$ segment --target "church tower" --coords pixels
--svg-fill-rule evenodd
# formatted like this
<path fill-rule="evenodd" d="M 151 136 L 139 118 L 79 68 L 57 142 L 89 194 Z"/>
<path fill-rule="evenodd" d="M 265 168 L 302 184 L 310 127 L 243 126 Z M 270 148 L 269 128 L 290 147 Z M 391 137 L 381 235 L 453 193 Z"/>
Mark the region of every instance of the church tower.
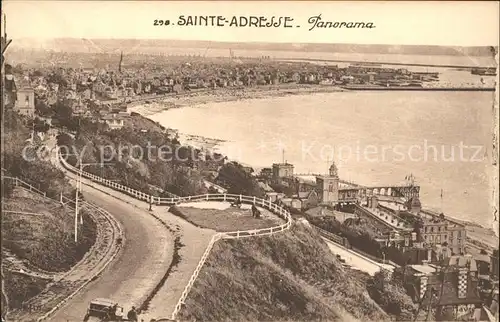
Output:
<path fill-rule="evenodd" d="M 328 175 L 322 176 L 316 176 L 316 188 L 320 198 L 322 204 L 333 206 L 337 204 L 339 199 L 339 184 L 338 169 L 333 161 L 330 167 Z"/>
<path fill-rule="evenodd" d="M 334 177 L 338 179 L 338 170 L 335 164 L 335 162 L 332 162 L 332 163 L 329 169 L 329 175 L 330 177 Z"/>

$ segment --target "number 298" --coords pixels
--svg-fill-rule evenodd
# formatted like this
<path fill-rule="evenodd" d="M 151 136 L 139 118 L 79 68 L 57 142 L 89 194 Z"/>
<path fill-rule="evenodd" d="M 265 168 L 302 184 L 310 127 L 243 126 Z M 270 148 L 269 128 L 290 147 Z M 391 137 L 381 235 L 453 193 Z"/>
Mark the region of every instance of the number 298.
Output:
<path fill-rule="evenodd" d="M 154 22 L 154 26 L 166 26 L 170 25 L 170 21 L 168 20 L 159 20 L 155 19 Z"/>

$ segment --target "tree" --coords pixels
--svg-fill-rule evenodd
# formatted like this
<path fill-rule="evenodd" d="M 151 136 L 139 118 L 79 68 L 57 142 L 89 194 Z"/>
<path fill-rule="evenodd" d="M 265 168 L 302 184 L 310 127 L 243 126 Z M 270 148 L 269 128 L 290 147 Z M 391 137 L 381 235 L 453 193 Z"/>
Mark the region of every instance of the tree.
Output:
<path fill-rule="evenodd" d="M 405 290 L 402 285 L 393 282 L 389 277 L 389 273 L 385 270 L 382 270 L 374 274 L 374 276 L 368 280 L 367 289 L 370 296 L 375 302 L 381 306 L 383 310 L 392 315 L 394 315 L 400 320 L 408 320 L 412 318 L 415 307 L 410 297 L 407 295 Z"/>
<path fill-rule="evenodd" d="M 71 127 L 71 124 L 73 112 L 71 107 L 66 102 L 59 100 L 55 105 L 55 117 L 59 122 L 62 126 Z"/>
<path fill-rule="evenodd" d="M 241 165 L 236 162 L 232 162 L 222 166 L 217 177 L 217 181 L 221 182 L 225 182 L 229 187 L 229 193 L 239 194 L 254 195 L 259 197 L 263 196 L 264 192 L 258 185 L 257 181 L 249 174 L 245 171 Z"/>
<path fill-rule="evenodd" d="M 43 76 L 43 73 L 39 70 L 38 69 L 36 70 L 31 74 L 36 77 L 40 77 Z"/>
<path fill-rule="evenodd" d="M 63 75 L 59 72 L 55 73 L 53 73 L 48 76 L 48 82 L 57 84 L 62 88 L 64 88 L 68 86 L 68 82 Z"/>
<path fill-rule="evenodd" d="M 33 128 L 35 132 L 39 132 L 46 133 L 49 129 L 50 127 L 45 121 L 41 120 L 37 117 L 32 121 L 30 122 L 30 126 L 33 127 Z"/>
<path fill-rule="evenodd" d="M 54 115 L 55 113 L 53 109 L 49 106 L 47 105 L 45 101 L 41 100 L 42 99 L 35 98 L 35 110 L 38 115 L 43 116 L 50 117 Z"/>

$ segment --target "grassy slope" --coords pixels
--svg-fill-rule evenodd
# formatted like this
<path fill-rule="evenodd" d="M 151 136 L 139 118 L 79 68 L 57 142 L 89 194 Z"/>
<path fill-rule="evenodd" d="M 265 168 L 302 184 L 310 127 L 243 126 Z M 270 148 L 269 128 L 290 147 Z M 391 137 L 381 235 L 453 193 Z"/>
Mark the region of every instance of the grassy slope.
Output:
<path fill-rule="evenodd" d="M 73 213 L 63 207 L 54 201 L 48 201 L 39 196 L 17 188 L 11 197 L 2 199 L 3 209 L 28 212 L 38 213 L 42 216 L 34 216 L 6 213 L 2 214 L 1 230 L 2 234 L 1 238 L 2 246 L 14 254 L 19 258 L 27 261 L 30 266 L 48 271 L 65 271 L 78 262 L 95 242 L 96 234 L 96 224 L 84 213 L 84 226 L 81 238 L 76 246 L 73 240 Z M 44 280 L 6 272 L 5 285 L 10 308 L 18 308 L 21 302 L 39 293 L 48 281 Z"/>
<path fill-rule="evenodd" d="M 313 230 L 302 224 L 295 224 L 290 231 L 270 237 L 263 237 L 217 242 L 191 291 L 179 316 L 181 320 L 237 321 L 248 320 L 267 320 L 294 321 L 317 320 L 340 321 L 360 320 L 365 321 L 380 321 L 388 318 L 369 297 L 359 274 L 343 268 L 341 264 L 328 249 L 326 245 Z"/>
<path fill-rule="evenodd" d="M 22 307 L 24 301 L 33 297 L 40 293 L 47 286 L 50 281 L 42 278 L 32 277 L 10 271 L 6 271 L 5 274 L 5 280 L 4 280 L 9 309 L 20 308 Z"/>

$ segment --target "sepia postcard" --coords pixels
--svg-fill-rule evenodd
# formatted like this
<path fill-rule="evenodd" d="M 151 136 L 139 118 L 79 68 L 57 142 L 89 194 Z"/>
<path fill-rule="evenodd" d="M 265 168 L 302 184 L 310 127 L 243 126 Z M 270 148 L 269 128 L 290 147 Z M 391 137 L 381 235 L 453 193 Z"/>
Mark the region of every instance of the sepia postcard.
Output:
<path fill-rule="evenodd" d="M 499 321 L 499 203 L 498 96 L 499 2 L 485 1 L 54 1 L 3 0 L 1 12 L 2 83 L 1 146 L 1 321 L 397 321 Z"/>

